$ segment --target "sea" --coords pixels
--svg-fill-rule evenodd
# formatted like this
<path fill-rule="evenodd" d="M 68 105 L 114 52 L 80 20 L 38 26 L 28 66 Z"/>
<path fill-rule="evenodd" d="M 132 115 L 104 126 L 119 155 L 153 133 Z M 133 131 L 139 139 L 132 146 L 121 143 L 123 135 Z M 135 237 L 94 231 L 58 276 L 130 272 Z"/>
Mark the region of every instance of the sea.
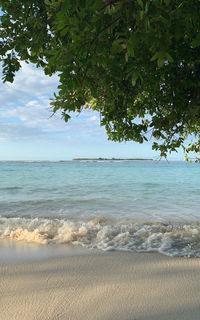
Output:
<path fill-rule="evenodd" d="M 0 242 L 36 243 L 42 246 L 67 246 L 71 248 L 83 247 L 105 251 L 152 252 L 159 252 L 168 256 L 194 257 L 200 257 L 200 164 L 174 161 L 119 161 L 106 160 L 83 161 L 0 161 Z"/>

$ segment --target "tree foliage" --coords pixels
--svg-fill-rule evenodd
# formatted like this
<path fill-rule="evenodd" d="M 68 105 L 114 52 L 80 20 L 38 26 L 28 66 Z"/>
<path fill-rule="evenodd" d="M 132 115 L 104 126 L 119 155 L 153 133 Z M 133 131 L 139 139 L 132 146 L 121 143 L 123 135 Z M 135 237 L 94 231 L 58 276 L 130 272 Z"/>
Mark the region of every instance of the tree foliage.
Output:
<path fill-rule="evenodd" d="M 50 76 L 57 71 L 60 78 L 59 90 L 52 103 L 53 113 L 60 109 L 66 122 L 70 118 L 70 111 L 80 111 L 86 106 L 99 111 L 101 115 L 101 125 L 105 126 L 109 139 L 116 141 L 127 141 L 132 140 L 141 143 L 153 136 L 157 141 L 153 143 L 153 149 L 160 150 L 161 156 L 166 156 L 168 151 L 173 151 L 183 144 L 186 137 L 191 134 L 196 137 L 195 143 L 185 146 L 185 151 L 200 152 L 200 0 L 59 0 L 0 0 L 0 5 L 3 12 L 1 18 L 0 55 L 3 67 L 3 81 L 13 81 L 15 73 L 20 69 L 20 61 L 32 62 L 38 67 L 43 67 L 45 74 Z"/>

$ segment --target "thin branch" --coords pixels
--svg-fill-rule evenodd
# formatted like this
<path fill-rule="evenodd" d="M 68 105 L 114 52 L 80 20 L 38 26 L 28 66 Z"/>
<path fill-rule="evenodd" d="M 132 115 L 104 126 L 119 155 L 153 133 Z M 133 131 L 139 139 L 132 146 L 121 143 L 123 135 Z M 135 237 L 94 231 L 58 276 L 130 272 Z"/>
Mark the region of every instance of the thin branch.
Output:
<path fill-rule="evenodd" d="M 105 31 L 107 29 L 117 22 L 122 16 L 121 15 L 115 19 L 109 24 L 100 31 L 93 39 L 90 43 L 91 45 L 98 39 L 99 35 Z"/>
<path fill-rule="evenodd" d="M 112 5 L 122 2 L 126 2 L 123 0 L 112 0 L 114 1 L 110 1 L 105 5 L 98 10 L 100 12 L 107 8 L 108 6 L 112 6 Z"/>

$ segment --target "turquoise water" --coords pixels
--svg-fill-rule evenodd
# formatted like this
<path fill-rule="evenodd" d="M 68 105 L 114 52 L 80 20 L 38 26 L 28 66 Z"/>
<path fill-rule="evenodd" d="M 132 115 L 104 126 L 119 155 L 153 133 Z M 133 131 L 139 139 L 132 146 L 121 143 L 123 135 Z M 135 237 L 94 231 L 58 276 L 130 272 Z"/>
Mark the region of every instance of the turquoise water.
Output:
<path fill-rule="evenodd" d="M 37 242 L 45 244 L 52 243 L 67 243 L 105 250 L 151 251 L 159 251 L 169 255 L 200 256 L 200 165 L 182 162 L 150 161 L 96 161 L 92 162 L 72 161 L 64 162 L 0 162 L 0 237 L 24 241 Z"/>

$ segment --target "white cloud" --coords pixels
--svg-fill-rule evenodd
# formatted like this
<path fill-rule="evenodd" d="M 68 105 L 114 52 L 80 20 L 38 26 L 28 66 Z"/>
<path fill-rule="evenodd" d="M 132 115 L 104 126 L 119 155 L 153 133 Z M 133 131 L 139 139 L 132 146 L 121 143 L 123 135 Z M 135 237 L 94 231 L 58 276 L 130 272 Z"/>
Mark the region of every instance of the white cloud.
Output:
<path fill-rule="evenodd" d="M 104 129 L 99 126 L 99 113 L 88 110 L 84 110 L 81 114 L 77 113 L 72 113 L 72 119 L 66 124 L 62 118 L 61 120 L 61 113 L 56 113 L 53 117 L 50 105 L 50 98 L 56 90 L 58 83 L 58 76 L 46 77 L 41 69 L 37 69 L 32 65 L 22 64 L 23 68 L 16 75 L 14 83 L 5 83 L 7 84 L 0 83 L 0 141 L 15 141 L 35 139 L 50 139 L 58 137 L 60 139 L 74 141 L 87 140 L 104 139 L 105 136 Z"/>
<path fill-rule="evenodd" d="M 59 82 L 57 76 L 55 75 L 51 77 L 45 76 L 44 72 L 40 69 L 35 68 L 34 66 L 30 64 L 22 63 L 22 69 L 16 74 L 15 79 L 13 83 L 1 83 L 0 88 L 0 109 L 9 107 L 17 103 L 26 103 L 30 101 L 34 97 L 40 98 L 41 97 L 46 98 L 46 99 L 53 95 L 57 88 Z"/>
<path fill-rule="evenodd" d="M 91 117 L 88 119 L 91 121 L 99 121 L 99 118 L 95 115 Z"/>
<path fill-rule="evenodd" d="M 17 141 L 35 139 L 41 139 L 42 137 L 45 133 L 42 131 L 38 129 L 27 127 L 26 125 L 22 126 L 18 124 L 0 122 L 0 142 Z"/>
<path fill-rule="evenodd" d="M 20 107 L 10 108 L 0 110 L 0 116 L 4 118 L 16 118 L 22 121 L 26 121 L 27 125 L 32 126 L 39 124 L 41 122 L 47 122 L 51 114 L 49 109 L 48 106 L 43 103 L 43 101 L 31 100 L 31 101 L 24 105 L 18 106 Z"/>

